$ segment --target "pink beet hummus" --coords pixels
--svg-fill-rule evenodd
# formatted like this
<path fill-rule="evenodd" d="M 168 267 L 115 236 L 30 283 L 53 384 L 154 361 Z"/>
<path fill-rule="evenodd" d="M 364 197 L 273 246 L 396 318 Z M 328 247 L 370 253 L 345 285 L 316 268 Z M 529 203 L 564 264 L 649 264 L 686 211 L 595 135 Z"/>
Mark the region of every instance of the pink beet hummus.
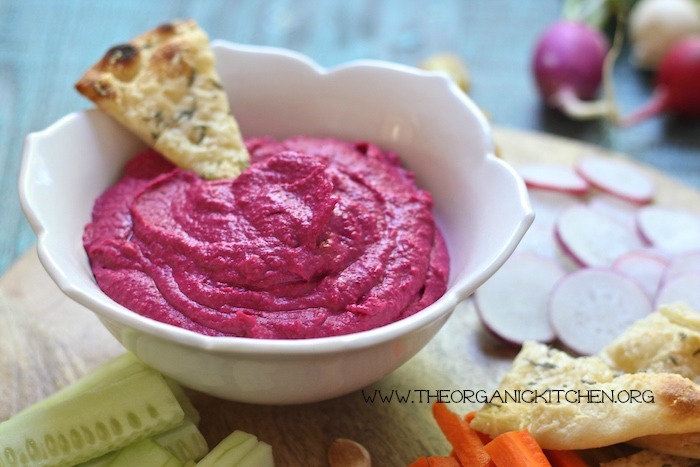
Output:
<path fill-rule="evenodd" d="M 176 168 L 152 150 L 138 155 L 127 165 L 123 178 L 105 192 L 95 203 L 92 222 L 87 225 L 83 241 L 99 288 L 117 302 L 142 315 L 206 335 L 290 339 L 332 336 L 372 329 L 409 316 L 436 301 L 446 290 L 449 260 L 445 244 L 433 218 L 431 194 L 416 187 L 412 174 L 401 167 L 398 157 L 371 144 L 300 137 L 282 141 L 265 138 L 247 140 L 252 165 L 235 180 L 206 181 L 191 172 Z"/>

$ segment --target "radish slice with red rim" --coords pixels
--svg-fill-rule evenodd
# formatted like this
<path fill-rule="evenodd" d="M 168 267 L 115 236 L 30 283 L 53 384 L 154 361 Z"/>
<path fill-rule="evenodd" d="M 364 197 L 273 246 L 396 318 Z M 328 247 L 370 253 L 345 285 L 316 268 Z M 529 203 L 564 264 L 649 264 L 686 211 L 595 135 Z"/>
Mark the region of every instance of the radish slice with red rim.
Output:
<path fill-rule="evenodd" d="M 582 195 L 586 193 L 590 187 L 589 183 L 574 171 L 571 167 L 559 165 L 542 163 L 536 164 L 525 164 L 518 167 L 517 171 L 521 176 L 528 187 L 566 193 L 574 195 Z"/>
<path fill-rule="evenodd" d="M 581 204 L 581 198 L 567 193 L 546 190 L 530 189 L 528 193 L 532 208 L 535 213 L 535 218 L 534 222 L 541 223 L 554 224 L 562 212 L 571 207 L 576 206 Z"/>
<path fill-rule="evenodd" d="M 655 188 L 650 178 L 640 170 L 625 161 L 591 154 L 583 156 L 576 161 L 575 168 L 577 173 L 594 187 L 602 191 L 633 203 L 642 205 L 651 202 L 654 196 Z"/>
<path fill-rule="evenodd" d="M 664 282 L 659 290 L 655 300 L 656 307 L 667 305 L 677 302 L 683 302 L 693 310 L 700 311 L 700 272 L 689 272 L 684 274 L 679 275 L 672 279 Z"/>
<path fill-rule="evenodd" d="M 666 262 L 657 256 L 643 252 L 630 252 L 620 257 L 613 263 L 612 268 L 637 282 L 652 300 L 655 297 L 667 266 Z"/>
<path fill-rule="evenodd" d="M 680 275 L 690 272 L 696 272 L 700 273 L 700 251 L 693 251 L 675 256 L 667 265 L 663 278 L 664 281 L 669 281 Z"/>
<path fill-rule="evenodd" d="M 566 274 L 555 262 L 537 255 L 523 252 L 513 254 L 496 273 L 477 289 L 474 295 L 474 304 L 481 322 L 489 331 L 508 342 L 519 345 L 528 340 L 543 342 L 552 341 L 555 337 L 548 318 L 547 303 L 553 287 Z"/>
<path fill-rule="evenodd" d="M 549 302 L 549 311 L 551 323 L 557 337 L 564 345 L 578 354 L 589 355 L 597 353 L 633 323 L 652 312 L 651 300 L 636 282 L 611 269 L 585 268 L 570 274 L 558 282 L 551 295 Z"/>
<path fill-rule="evenodd" d="M 700 216 L 685 210 L 655 205 L 641 207 L 637 214 L 637 226 L 642 237 L 654 246 L 675 255 L 692 251 L 700 250 Z"/>
<path fill-rule="evenodd" d="M 636 218 L 639 205 L 629 202 L 615 196 L 604 193 L 599 193 L 591 197 L 587 204 L 589 207 L 605 214 L 628 227 L 629 229 L 636 230 Z"/>
<path fill-rule="evenodd" d="M 644 246 L 636 232 L 610 217 L 598 211 L 583 205 L 579 205 L 568 209 L 560 215 L 556 225 L 556 237 L 565 252 L 579 265 L 590 267 L 608 267 L 619 257 L 631 251 L 639 250 Z"/>
<path fill-rule="evenodd" d="M 556 241 L 554 233 L 556 220 L 563 211 L 570 207 L 580 204 L 580 199 L 564 192 L 530 189 L 529 194 L 532 207 L 535 213 L 535 219 L 517 247 L 517 251 L 534 253 L 558 261 L 562 261 L 562 253 Z"/>

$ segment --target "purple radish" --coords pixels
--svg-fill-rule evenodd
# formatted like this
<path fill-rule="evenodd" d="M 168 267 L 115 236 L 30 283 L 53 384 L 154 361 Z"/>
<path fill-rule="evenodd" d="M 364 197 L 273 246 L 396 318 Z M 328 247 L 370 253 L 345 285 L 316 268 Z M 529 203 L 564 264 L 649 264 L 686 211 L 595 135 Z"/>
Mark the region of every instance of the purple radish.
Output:
<path fill-rule="evenodd" d="M 525 164 L 518 167 L 517 170 L 525 182 L 528 187 L 533 188 L 561 192 L 577 196 L 584 195 L 590 188 L 588 182 L 576 173 L 571 167 L 552 164 L 540 163 L 538 164 Z"/>
<path fill-rule="evenodd" d="M 667 266 L 666 262 L 657 256 L 642 252 L 631 252 L 620 257 L 613 263 L 612 268 L 638 283 L 651 299 L 655 297 Z"/>
<path fill-rule="evenodd" d="M 604 192 L 620 198 L 626 201 L 640 205 L 648 204 L 652 201 L 655 191 L 654 185 L 649 177 L 632 165 L 623 161 L 595 155 L 587 155 L 578 159 L 575 165 L 576 172 L 594 187 Z"/>
<path fill-rule="evenodd" d="M 646 105 L 622 119 L 620 123 L 624 126 L 631 126 L 659 113 L 668 112 L 687 117 L 700 117 L 700 35 L 693 35 L 679 40 L 664 54 L 657 71 L 655 89 L 650 100 Z"/>
<path fill-rule="evenodd" d="M 570 208 L 561 214 L 556 224 L 556 237 L 563 250 L 580 266 L 595 267 L 608 267 L 619 257 L 629 252 L 641 249 L 643 245 L 637 233 L 614 219 L 598 211 L 584 205 L 579 205 Z"/>
<path fill-rule="evenodd" d="M 678 302 L 682 302 L 695 311 L 700 311 L 700 272 L 688 272 L 683 274 L 678 275 L 672 279 L 665 281 L 660 288 L 655 300 L 655 307 L 672 304 Z"/>
<path fill-rule="evenodd" d="M 585 268 L 568 275 L 559 282 L 552 292 L 548 305 L 551 323 L 557 337 L 566 346 L 578 354 L 589 355 L 597 353 L 633 323 L 652 312 L 652 302 L 637 283 L 623 275 L 610 269 Z"/>
<path fill-rule="evenodd" d="M 651 205 L 640 208 L 637 214 L 637 227 L 642 237 L 653 246 L 674 255 L 693 251 L 700 250 L 700 216 L 685 210 L 655 205 Z"/>
<path fill-rule="evenodd" d="M 581 22 L 569 21 L 560 21 L 551 25 L 538 40 L 533 57 L 532 68 L 536 83 L 540 93 L 549 105 L 560 110 L 571 118 L 591 118 L 592 116 L 588 109 L 589 100 L 595 96 L 603 79 L 604 63 L 609 47 L 608 39 L 599 31 Z"/>
<path fill-rule="evenodd" d="M 480 320 L 489 331 L 508 342 L 519 345 L 529 340 L 548 342 L 554 340 L 554 334 L 548 319 L 547 302 L 554 286 L 566 273 L 554 262 L 534 254 L 524 253 L 516 253 L 509 258 L 499 270 L 474 293 L 474 302 Z"/>

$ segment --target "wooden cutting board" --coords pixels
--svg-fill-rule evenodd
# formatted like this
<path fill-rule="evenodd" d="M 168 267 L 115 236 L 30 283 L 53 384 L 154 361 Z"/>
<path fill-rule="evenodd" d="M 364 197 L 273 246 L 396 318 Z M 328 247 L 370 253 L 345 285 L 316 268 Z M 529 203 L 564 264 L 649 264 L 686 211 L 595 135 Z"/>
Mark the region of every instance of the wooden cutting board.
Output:
<path fill-rule="evenodd" d="M 376 465 L 401 466 L 425 454 L 447 454 L 451 449 L 433 422 L 428 395 L 437 391 L 494 390 L 516 353 L 516 349 L 506 347 L 481 329 L 470 302 L 461 305 L 446 325 L 429 345 L 405 365 L 376 384 L 356 393 L 321 403 L 295 406 L 260 406 L 223 401 L 193 392 L 192 399 L 202 415 L 201 429 L 210 444 L 216 443 L 233 430 L 240 429 L 254 434 L 272 445 L 278 466 L 325 466 L 327 447 L 335 439 L 341 437 L 354 439 L 367 447 Z M 7 418 L 21 409 L 58 389 L 123 351 L 115 339 L 105 330 L 92 313 L 64 297 L 45 272 L 33 248 L 16 262 L 0 281 L 0 421 Z M 514 164 L 539 161 L 570 165 L 582 152 L 602 150 L 566 139 L 499 128 L 495 135 L 499 152 L 504 159 Z M 658 190 L 657 202 L 697 210 L 700 206 L 700 193 L 646 166 L 639 166 L 656 182 Z M 450 407 L 461 414 L 478 407 L 469 403 L 455 403 Z M 390 402 L 370 401 L 366 398 L 377 394 L 395 397 Z M 613 455 L 607 451 L 590 454 L 597 460 Z M 408 395 L 411 390 L 411 402 L 399 402 L 397 397 Z M 627 157 L 607 152 L 610 157 Z"/>

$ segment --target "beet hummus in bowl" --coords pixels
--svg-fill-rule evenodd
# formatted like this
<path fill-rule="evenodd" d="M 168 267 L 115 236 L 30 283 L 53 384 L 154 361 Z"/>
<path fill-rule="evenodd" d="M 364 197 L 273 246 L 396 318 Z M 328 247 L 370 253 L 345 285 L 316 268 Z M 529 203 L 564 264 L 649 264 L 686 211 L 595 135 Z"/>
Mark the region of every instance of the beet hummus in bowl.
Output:
<path fill-rule="evenodd" d="M 20 194 L 24 210 L 38 237 L 37 249 L 43 266 L 66 295 L 92 311 L 122 345 L 148 364 L 186 386 L 222 398 L 250 403 L 287 404 L 318 401 L 346 394 L 377 381 L 409 360 L 438 332 L 456 307 L 505 262 L 534 218 L 522 182 L 508 165 L 494 156 L 489 126 L 474 104 L 444 76 L 390 63 L 363 60 L 325 69 L 293 51 L 213 41 L 217 69 L 252 158 L 250 166 L 235 180 L 203 180 L 192 172 L 176 168 L 100 110 L 79 111 L 26 138 L 20 181 Z"/>

